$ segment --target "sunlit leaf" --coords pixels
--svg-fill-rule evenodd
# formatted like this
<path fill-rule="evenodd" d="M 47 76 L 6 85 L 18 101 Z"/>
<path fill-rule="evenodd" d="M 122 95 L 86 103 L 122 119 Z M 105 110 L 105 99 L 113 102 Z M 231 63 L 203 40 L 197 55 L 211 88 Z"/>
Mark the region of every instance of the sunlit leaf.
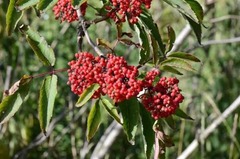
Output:
<path fill-rule="evenodd" d="M 98 99 L 92 107 L 88 116 L 87 125 L 87 140 L 89 141 L 95 134 L 99 127 L 101 123 L 102 114 L 101 110 L 102 108 L 99 104 L 100 101 Z"/>
<path fill-rule="evenodd" d="M 180 58 L 170 57 L 172 58 L 168 58 L 161 63 L 161 66 L 169 66 L 182 69 L 189 71 L 195 71 L 195 70 L 190 63 L 185 60 L 179 59 Z"/>
<path fill-rule="evenodd" d="M 16 4 L 16 8 L 19 10 L 23 10 L 33 6 L 37 4 L 39 1 L 40 0 L 17 0 Z"/>
<path fill-rule="evenodd" d="M 152 126 L 153 128 L 154 121 L 149 112 L 145 109 L 143 105 L 139 103 L 140 105 L 140 113 L 142 129 L 142 133 L 144 141 L 144 146 L 145 152 L 147 159 L 150 159 L 151 157 L 151 153 L 153 148 L 155 135 Z"/>
<path fill-rule="evenodd" d="M 53 66 L 55 63 L 55 55 L 53 49 L 49 46 L 44 38 L 39 33 L 35 31 L 29 26 L 24 25 L 20 27 L 20 29 L 26 36 L 26 38 L 27 40 L 34 52 L 41 61 L 44 64 L 49 66 Z"/>
<path fill-rule="evenodd" d="M 203 9 L 199 3 L 195 0 L 185 0 L 190 6 L 192 10 L 195 14 L 199 22 L 201 23 L 203 19 Z"/>
<path fill-rule="evenodd" d="M 104 39 L 101 39 L 97 38 L 96 41 L 97 41 L 97 45 L 100 46 L 101 46 L 112 51 L 113 51 L 113 47 L 111 43 L 108 41 Z"/>
<path fill-rule="evenodd" d="M 140 54 L 140 59 L 139 63 L 142 64 L 146 62 L 148 59 L 149 61 L 150 55 L 150 48 L 149 44 L 148 35 L 145 30 L 144 27 L 143 27 L 138 24 L 134 25 L 136 26 L 135 29 L 137 33 L 140 44 L 142 48 L 141 47 Z"/>
<path fill-rule="evenodd" d="M 192 120 L 194 120 L 179 108 L 175 111 L 174 115 L 184 119 Z"/>
<path fill-rule="evenodd" d="M 165 47 L 162 40 L 159 30 L 156 24 L 156 22 L 155 24 L 151 15 L 145 11 L 140 15 L 140 21 L 142 21 L 145 26 L 150 30 L 150 32 L 156 40 L 158 43 L 160 50 L 160 54 L 163 55 L 165 51 Z"/>
<path fill-rule="evenodd" d="M 50 122 L 50 120 L 52 117 L 54 105 L 55 100 L 57 92 L 57 77 L 56 75 L 52 75 L 45 78 L 41 87 L 40 92 L 39 102 L 38 109 L 38 113 L 41 130 L 45 133 L 46 133 L 48 127 Z"/>
<path fill-rule="evenodd" d="M 78 100 L 76 104 L 77 107 L 81 107 L 82 106 L 91 99 L 91 98 L 95 92 L 97 90 L 101 87 L 100 86 L 99 84 L 92 84 L 92 85 L 88 87 L 88 88 L 84 90 L 82 94 L 81 94 L 79 99 Z"/>
<path fill-rule="evenodd" d="M 118 113 L 117 109 L 109 100 L 105 99 L 101 99 L 100 104 L 104 106 L 105 109 L 112 118 L 116 120 L 119 124 L 122 124 Z"/>
<path fill-rule="evenodd" d="M 169 57 L 173 57 L 182 59 L 191 61 L 196 62 L 201 62 L 198 58 L 193 55 L 187 53 L 181 52 L 173 52 L 167 56 Z"/>
<path fill-rule="evenodd" d="M 26 76 L 26 75 L 22 77 L 20 81 L 16 82 L 12 87 L 13 89 L 13 86 L 15 91 L 14 91 L 3 99 L 3 100 L 0 104 L 0 124 L 4 123 L 10 119 L 19 109 L 27 95 L 30 87 L 31 79 L 33 78 L 28 78 L 31 76 Z"/>
<path fill-rule="evenodd" d="M 71 2 L 74 7 L 79 6 L 88 0 L 71 0 Z"/>
<path fill-rule="evenodd" d="M 10 0 L 10 3 L 9 3 L 6 15 L 6 30 L 8 35 L 10 36 L 13 31 L 16 27 L 23 14 L 23 12 L 18 12 L 15 8 L 15 1 L 17 0 Z"/>
<path fill-rule="evenodd" d="M 139 121 L 139 104 L 137 99 L 135 98 L 131 98 L 131 99 L 123 101 L 124 102 L 119 103 L 119 107 L 121 111 L 123 120 L 123 128 L 125 133 L 126 133 L 128 140 L 131 144 L 135 144 L 135 143 L 134 139 L 136 134 L 137 128 Z"/>

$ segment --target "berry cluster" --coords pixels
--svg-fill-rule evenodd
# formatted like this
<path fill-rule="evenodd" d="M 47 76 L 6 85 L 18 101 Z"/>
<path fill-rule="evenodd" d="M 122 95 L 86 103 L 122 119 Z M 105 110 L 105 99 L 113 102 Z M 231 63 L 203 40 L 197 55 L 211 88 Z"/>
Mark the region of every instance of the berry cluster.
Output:
<path fill-rule="evenodd" d="M 155 71 L 153 71 L 148 73 L 143 83 L 144 83 L 145 87 L 145 93 L 141 96 L 142 102 L 145 108 L 151 113 L 152 117 L 156 120 L 160 118 L 167 117 L 175 112 L 175 110 L 179 107 L 179 103 L 181 103 L 182 102 L 184 98 L 180 92 L 181 91 L 178 86 L 179 80 L 176 78 L 169 78 L 163 77 L 155 84 L 157 85 L 153 85 L 154 78 L 158 75 L 159 75 L 159 72 Z"/>
<path fill-rule="evenodd" d="M 110 4 L 112 5 L 107 6 L 106 9 L 108 12 L 107 16 L 108 16 L 113 19 L 116 23 L 121 22 L 125 22 L 127 16 L 127 19 L 128 17 L 130 23 L 137 23 L 138 19 L 136 18 L 141 14 L 142 10 L 141 7 L 144 6 L 148 9 L 150 8 L 151 2 L 153 0 L 110 0 Z"/>
<path fill-rule="evenodd" d="M 58 0 L 58 1 L 53 8 L 53 11 L 56 19 L 60 19 L 62 21 L 60 22 L 65 21 L 66 21 L 70 23 L 74 21 L 78 20 L 77 12 L 76 11 L 72 5 L 71 2 L 71 0 Z M 84 16 L 86 11 L 87 6 L 87 2 L 85 2 L 80 6 L 81 12 Z"/>
<path fill-rule="evenodd" d="M 92 54 L 85 52 L 81 53 L 77 53 L 75 56 L 77 60 L 72 60 L 74 61 L 69 62 L 70 70 L 69 68 L 68 73 L 69 79 L 68 84 L 71 85 L 71 89 L 76 95 L 81 95 L 84 90 L 88 87 L 94 83 L 99 83 L 100 87 L 93 96 L 93 98 L 99 98 L 100 94 L 104 95 L 106 94 L 116 102 L 120 102 L 122 101 L 138 95 L 138 94 L 142 89 L 141 85 L 141 81 L 137 80 L 138 72 L 137 68 L 133 66 L 129 66 L 123 57 L 118 57 L 111 54 L 107 54 L 107 58 L 99 57 L 94 57 Z"/>

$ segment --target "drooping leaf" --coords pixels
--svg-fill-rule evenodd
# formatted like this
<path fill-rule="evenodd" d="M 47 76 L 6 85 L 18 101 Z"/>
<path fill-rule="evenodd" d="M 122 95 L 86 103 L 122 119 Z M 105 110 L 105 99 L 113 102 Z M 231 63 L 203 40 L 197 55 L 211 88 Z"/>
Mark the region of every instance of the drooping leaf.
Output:
<path fill-rule="evenodd" d="M 173 57 L 169 58 L 168 58 L 161 63 L 161 66 L 170 66 L 174 68 L 178 68 L 183 69 L 189 71 L 195 71 L 195 70 L 190 63 L 185 60 Z"/>
<path fill-rule="evenodd" d="M 140 105 L 140 113 L 142 128 L 142 133 L 144 141 L 144 146 L 146 157 L 148 159 L 150 159 L 152 150 L 153 148 L 155 135 L 153 129 L 152 129 L 154 122 L 154 121 L 149 112 L 147 112 L 147 111 L 141 103 L 139 103 Z"/>
<path fill-rule="evenodd" d="M 187 53 L 181 52 L 173 52 L 167 56 L 169 57 L 173 57 L 182 59 L 191 61 L 196 62 L 201 62 L 198 58 L 193 55 Z"/>
<path fill-rule="evenodd" d="M 57 92 L 57 77 L 56 75 L 52 75 L 45 78 L 41 87 L 40 92 L 39 102 L 38 109 L 38 113 L 41 130 L 42 130 L 45 134 L 47 130 L 53 113 L 54 104 Z"/>
<path fill-rule="evenodd" d="M 199 43 L 200 44 L 201 44 L 202 32 L 201 24 L 199 24 L 197 23 L 187 16 L 183 15 L 189 23 L 195 34 Z"/>
<path fill-rule="evenodd" d="M 98 90 L 100 87 L 100 85 L 95 83 L 96 84 L 93 84 L 83 91 L 83 92 L 80 96 L 80 97 L 77 102 L 76 105 L 77 107 L 81 107 L 82 106 L 91 99 L 91 98 L 97 89 Z"/>
<path fill-rule="evenodd" d="M 159 51 L 159 47 L 156 40 L 155 39 L 151 33 L 150 36 L 151 41 L 150 39 L 151 42 L 150 43 L 152 51 L 153 62 L 156 66 L 159 61 L 159 56 L 160 58 Z"/>
<path fill-rule="evenodd" d="M 30 76 L 26 76 L 26 75 L 21 78 L 21 79 L 12 86 L 12 89 L 16 90 L 12 92 L 12 94 L 7 95 L 0 104 L 0 124 L 2 124 L 9 120 L 19 109 L 27 95 L 30 87 L 31 80 Z M 15 85 L 16 83 L 18 84 L 16 85 Z"/>
<path fill-rule="evenodd" d="M 101 99 L 100 103 L 105 109 L 112 118 L 116 120 L 119 124 L 122 124 L 118 113 L 117 109 L 109 100 L 105 99 Z"/>
<path fill-rule="evenodd" d="M 164 65 L 160 67 L 160 71 L 161 70 L 169 72 L 180 75 L 183 75 L 181 72 L 171 66 L 165 65 Z"/>
<path fill-rule="evenodd" d="M 111 43 L 108 41 L 104 39 L 101 39 L 97 38 L 96 41 L 97 41 L 97 45 L 100 46 L 101 46 L 112 51 L 113 51 L 113 47 Z"/>
<path fill-rule="evenodd" d="M 37 9 L 40 10 L 44 11 L 44 12 L 49 9 L 53 7 L 57 2 L 59 0 L 40 0 L 37 6 Z"/>
<path fill-rule="evenodd" d="M 24 25 L 20 27 L 20 29 L 26 36 L 26 38 L 27 40 L 34 52 L 40 60 L 44 65 L 53 66 L 55 63 L 55 55 L 53 49 L 49 46 L 44 38 L 39 33 L 35 31 L 29 26 Z"/>
<path fill-rule="evenodd" d="M 131 144 L 133 144 L 135 143 L 134 140 L 136 134 L 137 128 L 139 121 L 139 104 L 136 98 L 131 98 L 131 99 L 123 101 L 124 102 L 119 103 L 119 107 L 122 114 L 123 122 L 123 128 L 125 133 L 126 133 L 128 140 Z"/>
<path fill-rule="evenodd" d="M 102 108 L 99 103 L 100 102 L 98 99 L 92 107 L 88 116 L 87 125 L 87 140 L 89 141 L 95 134 L 99 127 L 101 123 L 102 117 L 101 118 L 102 111 L 101 113 L 102 109 L 101 111 Z"/>
<path fill-rule="evenodd" d="M 189 4 L 184 0 L 163 0 L 171 6 L 175 8 L 181 13 L 184 15 L 185 15 L 189 17 L 196 22 L 200 21 L 198 19 L 198 18 L 194 12 Z M 195 0 L 191 0 L 193 1 Z"/>
<path fill-rule="evenodd" d="M 177 108 L 174 114 L 174 115 L 184 119 L 193 120 L 190 116 L 189 116 L 183 111 L 179 108 L 178 109 Z"/>
<path fill-rule="evenodd" d="M 158 27 L 156 24 L 157 23 L 154 23 L 152 16 L 148 13 L 146 12 L 148 11 L 143 11 L 143 12 L 140 16 L 140 21 L 142 21 L 142 22 L 150 31 L 150 32 L 156 40 L 158 43 L 160 50 L 159 50 L 161 55 L 164 55 L 165 49 L 165 47 L 162 40 Z"/>
<path fill-rule="evenodd" d="M 144 27 L 143 27 L 138 24 L 134 25 L 136 26 L 135 29 L 138 35 L 138 37 L 140 44 L 142 47 L 142 49 L 140 51 L 140 59 L 139 63 L 142 64 L 146 62 L 148 59 L 149 61 L 150 55 L 150 48 L 149 44 L 148 35 L 145 30 Z"/>
<path fill-rule="evenodd" d="M 167 48 L 168 46 L 166 53 L 170 51 L 172 48 L 176 38 L 175 32 L 171 26 L 169 26 L 167 27 L 168 31 L 168 39 Z"/>
<path fill-rule="evenodd" d="M 203 9 L 199 3 L 195 0 L 185 0 L 190 6 L 192 10 L 195 14 L 200 24 L 201 22 L 202 24 L 203 16 L 204 16 L 203 13 Z"/>
<path fill-rule="evenodd" d="M 23 12 L 18 12 L 15 8 L 15 4 L 16 0 L 10 0 L 7 11 L 6 16 L 6 27 L 7 35 L 10 36 L 13 31 L 16 27 L 23 14 Z"/>
<path fill-rule="evenodd" d="M 16 8 L 19 10 L 23 10 L 33 6 L 37 4 L 39 1 L 40 0 L 17 0 L 16 4 Z"/>

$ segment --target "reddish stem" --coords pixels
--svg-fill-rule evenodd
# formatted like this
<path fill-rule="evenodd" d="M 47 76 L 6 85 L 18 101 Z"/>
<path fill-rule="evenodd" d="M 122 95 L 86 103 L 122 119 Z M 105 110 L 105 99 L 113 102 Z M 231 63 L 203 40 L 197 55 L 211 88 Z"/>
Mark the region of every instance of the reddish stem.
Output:
<path fill-rule="evenodd" d="M 64 68 L 62 69 L 58 69 L 54 70 L 54 68 L 52 71 L 39 74 L 32 76 L 30 77 L 33 78 L 37 78 L 45 76 L 51 74 L 51 75 L 54 74 L 61 72 L 64 72 L 68 70 L 68 68 Z"/>

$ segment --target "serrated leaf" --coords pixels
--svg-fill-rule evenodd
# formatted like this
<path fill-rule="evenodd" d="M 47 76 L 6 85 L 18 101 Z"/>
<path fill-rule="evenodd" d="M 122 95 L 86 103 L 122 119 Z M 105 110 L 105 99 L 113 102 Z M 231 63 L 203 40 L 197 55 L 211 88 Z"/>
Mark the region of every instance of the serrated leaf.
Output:
<path fill-rule="evenodd" d="M 16 8 L 19 10 L 23 10 L 33 6 L 37 4 L 39 1 L 40 0 L 17 0 L 16 4 Z"/>
<path fill-rule="evenodd" d="M 144 107 L 141 103 L 139 103 L 140 105 L 140 113 L 142 128 L 142 132 L 144 143 L 144 148 L 146 156 L 147 159 L 149 159 L 151 158 L 151 154 L 153 147 L 155 138 L 155 134 L 152 128 L 154 123 L 154 121 L 150 114 Z"/>
<path fill-rule="evenodd" d="M 123 127 L 124 131 L 126 134 L 129 142 L 134 145 L 135 143 L 134 139 L 136 134 L 137 128 L 139 121 L 139 104 L 137 99 L 135 98 L 131 98 L 131 99 L 123 101 L 124 102 L 119 103 L 119 107 L 121 111 L 123 120 Z"/>
<path fill-rule="evenodd" d="M 91 98 L 97 89 L 98 90 L 100 87 L 100 85 L 95 83 L 96 84 L 93 84 L 83 91 L 83 92 L 80 96 L 80 97 L 77 102 L 76 105 L 77 107 L 81 107 L 82 106 L 91 99 Z"/>
<path fill-rule="evenodd" d="M 165 65 L 164 65 L 160 67 L 160 71 L 161 70 L 169 72 L 180 75 L 183 75 L 181 72 L 171 66 Z"/>
<path fill-rule="evenodd" d="M 23 12 L 18 12 L 15 8 L 15 4 L 16 0 L 10 0 L 10 3 L 9 3 L 6 15 L 6 27 L 7 35 L 10 36 L 12 32 L 13 32 L 17 25 L 23 14 Z"/>
<path fill-rule="evenodd" d="M 38 113 L 40 125 L 41 130 L 42 130 L 45 134 L 47 130 L 53 113 L 54 104 L 57 92 L 57 77 L 56 75 L 52 75 L 45 78 L 43 82 L 40 90 L 40 94 L 38 108 Z"/>
<path fill-rule="evenodd" d="M 183 69 L 189 71 L 193 71 L 193 72 L 195 71 L 190 63 L 184 60 L 178 58 L 172 57 L 171 58 L 169 57 L 160 64 L 162 66 L 160 67 L 166 66 L 170 66 L 174 68 L 178 68 Z"/>
<path fill-rule="evenodd" d="M 190 6 L 192 10 L 195 14 L 199 22 L 202 23 L 203 17 L 204 16 L 203 9 L 199 3 L 195 0 L 185 0 Z"/>
<path fill-rule="evenodd" d="M 144 27 L 143 27 L 138 24 L 134 25 L 136 26 L 135 29 L 137 33 L 140 44 L 142 48 L 140 50 L 140 59 L 139 64 L 143 64 L 144 63 L 148 60 L 149 60 L 150 56 L 150 48 L 149 44 L 148 35 L 145 30 Z"/>
<path fill-rule="evenodd" d="M 175 128 L 176 130 L 176 125 L 174 120 L 172 116 L 168 116 L 168 117 L 161 119 L 164 120 L 169 127 L 174 130 Z"/>
<path fill-rule="evenodd" d="M 101 123 L 102 117 L 101 117 L 102 112 L 101 108 L 102 108 L 99 104 L 100 101 L 98 99 L 92 107 L 88 116 L 87 125 L 87 140 L 89 141 L 95 134 L 99 127 Z"/>
<path fill-rule="evenodd" d="M 103 106 L 110 116 L 114 119 L 120 124 L 122 124 L 118 113 L 117 108 L 113 105 L 112 104 L 109 100 L 105 99 L 101 99 L 100 104 L 103 105 Z"/>
<path fill-rule="evenodd" d="M 144 25 L 149 29 L 151 33 L 154 37 L 158 43 L 160 50 L 160 54 L 164 55 L 165 49 L 165 47 L 162 40 L 159 30 L 156 23 L 154 23 L 152 16 L 148 13 L 146 12 L 148 11 L 143 11 L 143 12 L 140 16 L 140 21 L 143 22 Z"/>
<path fill-rule="evenodd" d="M 178 109 L 177 108 L 174 114 L 174 115 L 184 119 L 193 120 L 193 119 L 184 112 L 179 108 Z"/>
<path fill-rule="evenodd" d="M 177 9 L 178 11 L 184 15 L 185 15 L 191 18 L 193 21 L 197 22 L 201 21 L 198 18 L 198 16 L 196 16 L 195 12 L 194 12 L 189 4 L 190 3 L 188 3 L 184 0 L 163 0 L 171 6 Z M 190 0 L 193 1 L 195 0 Z"/>
<path fill-rule="evenodd" d="M 58 0 L 40 0 L 37 6 L 38 10 L 41 10 L 45 12 L 47 10 L 51 8 L 56 4 Z"/>
<path fill-rule="evenodd" d="M 44 65 L 53 66 L 55 63 L 55 57 L 53 49 L 49 46 L 44 38 L 39 33 L 35 31 L 29 26 L 24 25 L 20 27 L 20 29 L 26 36 L 26 38 L 27 40 L 34 52 L 40 60 Z"/>
<path fill-rule="evenodd" d="M 199 43 L 200 44 L 201 44 L 201 40 L 202 32 L 201 24 L 199 24 L 197 23 L 187 16 L 183 15 L 187 21 L 188 21 L 196 36 Z"/>
<path fill-rule="evenodd" d="M 30 87 L 31 79 L 33 79 L 28 77 L 30 76 L 24 76 L 26 77 L 22 77 L 18 84 L 18 89 L 10 95 L 6 96 L 0 104 L 0 124 L 2 124 L 9 120 L 19 109 L 27 95 Z"/>
<path fill-rule="evenodd" d="M 168 46 L 166 53 L 170 51 L 172 48 L 176 38 L 175 32 L 171 26 L 169 26 L 167 27 L 168 31 L 168 39 L 167 48 Z"/>
<path fill-rule="evenodd" d="M 182 59 L 191 61 L 196 62 L 201 62 L 198 58 L 193 55 L 187 53 L 181 52 L 173 52 L 167 56 L 169 57 L 173 57 Z"/>

